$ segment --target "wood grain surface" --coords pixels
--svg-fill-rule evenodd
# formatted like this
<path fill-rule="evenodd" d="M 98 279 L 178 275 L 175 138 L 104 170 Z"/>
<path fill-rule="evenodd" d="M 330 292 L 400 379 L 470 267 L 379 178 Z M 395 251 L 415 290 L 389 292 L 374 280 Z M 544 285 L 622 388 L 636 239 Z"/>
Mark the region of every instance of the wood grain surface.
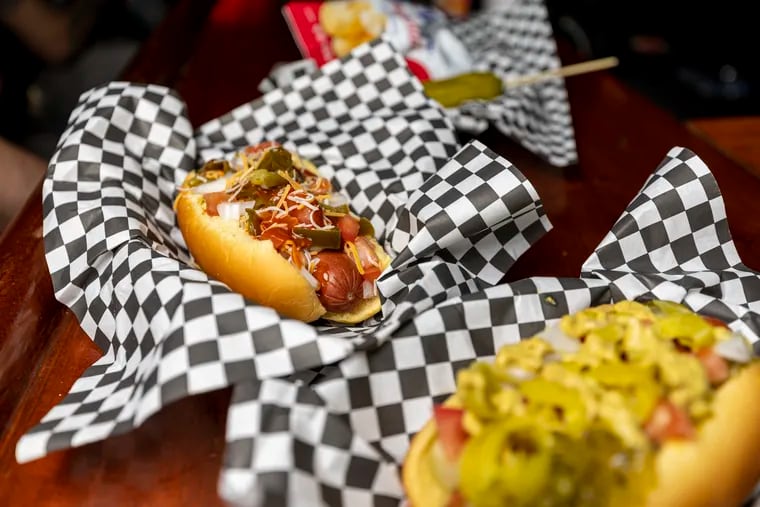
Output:
<path fill-rule="evenodd" d="M 760 179 L 760 116 L 744 116 L 746 117 L 704 118 L 691 119 L 686 123 L 691 132 L 702 138 Z"/>

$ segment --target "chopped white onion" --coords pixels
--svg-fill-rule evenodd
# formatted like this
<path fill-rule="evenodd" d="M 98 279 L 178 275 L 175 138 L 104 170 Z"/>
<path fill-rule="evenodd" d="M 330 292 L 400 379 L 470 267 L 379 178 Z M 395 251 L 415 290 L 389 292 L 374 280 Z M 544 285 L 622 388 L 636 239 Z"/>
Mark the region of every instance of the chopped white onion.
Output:
<path fill-rule="evenodd" d="M 716 354 L 725 359 L 740 363 L 747 363 L 751 361 L 753 357 L 753 352 L 751 346 L 743 336 L 737 333 L 733 333 L 729 338 L 716 344 L 713 349 Z"/>
<path fill-rule="evenodd" d="M 609 466 L 613 468 L 621 469 L 627 466 L 630 462 L 629 456 L 622 452 L 620 452 L 611 456 L 609 460 Z"/>
<path fill-rule="evenodd" d="M 302 250 L 302 251 L 305 261 L 304 260 L 305 268 L 309 271 L 311 271 L 312 267 L 313 259 L 309 250 L 306 249 Z"/>
<path fill-rule="evenodd" d="M 320 227 L 316 222 L 314 216 L 314 215 L 317 210 L 312 210 L 309 214 L 309 221 L 312 226 L 317 229 L 321 228 Z"/>
<path fill-rule="evenodd" d="M 231 168 L 237 171 L 243 169 L 244 166 L 242 157 L 246 155 L 241 155 L 243 156 L 236 156 L 234 157 L 230 160 L 229 161 Z"/>
<path fill-rule="evenodd" d="M 300 271 L 302 275 L 312 287 L 312 288 L 316 289 L 319 287 L 319 283 L 317 279 L 304 267 L 303 266 L 300 270 Z"/>
<path fill-rule="evenodd" d="M 376 285 L 373 281 L 364 280 L 362 284 L 362 299 L 368 299 L 377 295 Z"/>
<path fill-rule="evenodd" d="M 355 243 L 359 257 L 363 267 L 366 268 L 373 266 L 379 268 L 381 267 L 375 249 L 365 237 L 361 236 L 356 238 Z"/>
<path fill-rule="evenodd" d="M 235 202 L 222 202 L 217 205 L 217 211 L 220 217 L 226 220 L 236 220 L 243 214 L 246 209 L 255 207 L 255 201 L 237 201 Z"/>
<path fill-rule="evenodd" d="M 220 218 L 227 220 L 237 220 L 239 216 L 240 212 L 237 203 L 226 202 L 222 202 L 217 205 L 217 212 Z"/>
<path fill-rule="evenodd" d="M 555 325 L 548 327 L 538 335 L 542 339 L 551 345 L 553 349 L 559 352 L 566 352 L 570 353 L 577 352 L 580 348 L 580 342 L 576 339 L 571 337 L 564 333 L 558 325 Z"/>
<path fill-rule="evenodd" d="M 191 188 L 191 192 L 195 194 L 204 194 L 214 192 L 220 192 L 225 190 L 227 181 L 230 176 L 224 176 L 214 180 L 210 181 L 196 186 Z"/>
<path fill-rule="evenodd" d="M 519 367 L 512 367 L 507 369 L 506 373 L 516 380 L 520 381 L 524 381 L 529 380 L 535 377 L 533 373 L 529 371 Z"/>
<path fill-rule="evenodd" d="M 349 199 L 342 194 L 338 193 L 334 193 L 327 198 L 322 201 L 324 205 L 332 208 L 336 208 L 345 205 L 349 205 Z"/>
<path fill-rule="evenodd" d="M 444 451 L 440 440 L 436 438 L 432 448 L 431 464 L 434 476 L 439 480 L 440 484 L 451 485 L 455 485 L 459 484 L 459 470 L 458 461 L 452 461 L 448 459 Z"/>

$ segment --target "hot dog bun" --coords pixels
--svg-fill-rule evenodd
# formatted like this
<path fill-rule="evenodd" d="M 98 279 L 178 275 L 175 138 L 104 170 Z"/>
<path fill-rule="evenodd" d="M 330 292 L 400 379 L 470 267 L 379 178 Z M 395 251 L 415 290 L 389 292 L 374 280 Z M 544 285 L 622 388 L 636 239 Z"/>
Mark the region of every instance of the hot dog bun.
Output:
<path fill-rule="evenodd" d="M 284 316 L 307 322 L 311 322 L 325 315 L 326 311 L 313 289 L 306 280 L 289 262 L 278 254 L 270 241 L 260 241 L 253 238 L 235 223 L 217 216 L 209 216 L 205 211 L 205 204 L 202 195 L 182 192 L 175 203 L 178 223 L 189 250 L 203 271 L 228 285 L 232 290 L 257 303 L 273 308 Z M 349 320 L 353 315 L 345 315 Z"/>
<path fill-rule="evenodd" d="M 659 480 L 659 486 L 650 493 L 647 499 L 646 507 L 698 507 L 739 506 L 752 490 L 760 476 L 760 403 L 756 403 L 760 385 L 760 364 L 756 363 L 746 368 L 719 389 L 716 398 L 714 408 L 715 415 L 701 427 L 696 441 L 676 441 L 666 443 L 659 453 L 656 466 Z"/>
<path fill-rule="evenodd" d="M 226 162 L 212 161 L 217 164 L 205 174 L 213 174 L 218 184 L 209 192 L 192 180 L 199 177 L 195 171 L 187 176 L 174 204 L 179 228 L 195 261 L 204 272 L 256 303 L 273 308 L 283 316 L 307 322 L 323 318 L 337 323 L 354 324 L 366 320 L 381 311 L 381 301 L 376 292 L 367 294 L 358 293 L 355 284 L 348 303 L 334 303 L 335 298 L 324 303 L 320 299 L 319 291 L 328 285 L 328 276 L 317 282 L 315 270 L 321 246 L 314 249 L 317 240 L 303 236 L 298 227 L 309 229 L 313 233 L 324 233 L 314 219 L 313 209 L 320 213 L 319 218 L 343 246 L 352 248 L 329 250 L 348 257 L 342 259 L 343 269 L 347 263 L 354 281 L 362 282 L 361 264 L 373 248 L 377 265 L 370 266 L 376 273 L 390 265 L 390 258 L 371 235 L 358 236 L 348 244 L 341 228 L 330 222 L 332 215 L 322 217 L 323 211 L 316 206 L 317 199 L 307 185 L 313 185 L 320 198 L 332 196 L 329 183 L 318 175 L 313 164 L 292 154 L 293 165 L 289 176 L 283 170 L 263 169 L 254 166 L 267 151 L 277 150 L 279 157 L 288 157 L 288 152 L 275 143 L 265 143 L 242 156 L 250 156 L 251 164 L 233 174 Z M 282 227 L 269 227 L 276 232 L 285 230 L 290 239 L 282 238 L 277 248 L 272 240 L 259 235 L 264 231 L 259 226 L 254 234 L 246 224 L 246 209 L 241 209 L 239 218 L 220 217 L 216 207 L 247 201 L 248 211 L 269 213 L 272 221 L 283 220 Z M 274 186 L 261 186 L 244 179 L 262 171 L 279 182 Z M 236 198 L 235 184 L 248 188 L 248 200 Z M 308 264 L 300 269 L 293 264 L 295 254 Z M 221 204 L 213 204 L 213 213 L 208 207 L 209 198 L 218 198 L 221 193 Z M 362 259 L 357 247 L 361 241 L 365 254 Z M 219 176 L 219 167 L 225 167 L 227 171 L 223 177 Z M 286 201 L 291 192 L 296 195 L 294 202 Z M 329 266 L 328 259 L 322 259 L 323 269 Z M 286 251 L 278 251 L 284 245 L 288 246 Z M 303 271 L 310 268 L 311 276 Z M 355 224 L 359 224 L 359 219 L 353 218 Z M 275 163 L 283 164 L 281 158 Z"/>
<path fill-rule="evenodd" d="M 755 360 L 739 369 L 733 376 L 716 388 L 711 403 L 712 415 L 699 426 L 693 438 L 667 440 L 655 451 L 653 468 L 655 477 L 653 485 L 629 491 L 625 494 L 614 495 L 606 505 L 610 507 L 622 505 L 633 507 L 737 507 L 746 499 L 760 478 L 760 404 L 756 398 L 760 388 L 760 362 Z M 451 486 L 444 483 L 439 468 L 440 458 L 436 456 L 439 432 L 435 419 L 431 419 L 413 438 L 402 468 L 402 479 L 406 493 L 412 507 L 462 507 L 470 504 L 461 497 L 455 498 Z M 444 406 L 460 408 L 462 403 L 455 393 L 445 402 Z M 535 502 L 542 506 L 552 504 Z"/>

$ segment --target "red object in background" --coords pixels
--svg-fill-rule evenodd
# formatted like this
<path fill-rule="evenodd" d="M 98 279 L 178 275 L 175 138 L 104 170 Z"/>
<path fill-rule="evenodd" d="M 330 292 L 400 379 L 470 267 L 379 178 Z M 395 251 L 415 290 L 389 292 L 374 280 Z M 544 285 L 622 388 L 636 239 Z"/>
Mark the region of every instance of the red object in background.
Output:
<path fill-rule="evenodd" d="M 324 31 L 319 23 L 319 10 L 322 2 L 289 2 L 282 10 L 293 37 L 301 53 L 304 57 L 313 59 L 319 67 L 336 57 L 331 45 L 330 36 Z"/>
<path fill-rule="evenodd" d="M 185 34 L 191 40 L 196 39 L 196 49 L 184 68 L 184 74 L 174 86 L 188 105 L 188 114 L 193 124 L 198 125 L 221 115 L 259 96 L 258 83 L 269 74 L 275 62 L 291 62 L 301 58 L 280 10 L 280 2 L 256 0 L 225 0 L 217 2 L 207 20 L 207 24 L 199 34 Z"/>
<path fill-rule="evenodd" d="M 340 230 L 343 241 L 347 241 L 351 242 L 355 241 L 359 233 L 360 227 L 358 220 L 355 219 L 349 215 L 347 215 L 340 218 L 337 222 L 337 226 Z"/>
<path fill-rule="evenodd" d="M 330 35 L 325 32 L 319 22 L 319 11 L 322 1 L 288 2 L 282 10 L 283 16 L 287 23 L 293 38 L 303 58 L 312 59 L 317 65 L 321 66 L 337 57 L 332 47 Z M 430 80 L 430 75 L 423 62 L 419 62 L 407 57 L 406 62 L 411 72 L 422 81 Z"/>
<path fill-rule="evenodd" d="M 406 62 L 411 72 L 419 79 L 424 82 L 430 79 L 430 76 L 426 68 L 420 63 L 415 60 L 407 58 Z"/>
<path fill-rule="evenodd" d="M 662 444 L 668 440 L 685 440 L 693 439 L 696 431 L 686 411 L 667 400 L 662 400 L 655 409 L 649 420 L 645 425 L 645 431 L 650 438 L 659 443 Z"/>

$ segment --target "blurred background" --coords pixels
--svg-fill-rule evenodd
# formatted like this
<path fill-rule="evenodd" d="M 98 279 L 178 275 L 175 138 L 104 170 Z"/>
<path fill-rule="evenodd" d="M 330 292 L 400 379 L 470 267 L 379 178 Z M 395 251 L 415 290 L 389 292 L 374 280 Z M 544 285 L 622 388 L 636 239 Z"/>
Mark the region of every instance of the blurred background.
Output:
<path fill-rule="evenodd" d="M 173 0 L 0 0 L 0 115 L 0 136 L 46 158 L 50 156 L 70 112 L 82 91 L 115 78 L 132 58 L 141 43 L 162 19 Z"/>
<path fill-rule="evenodd" d="M 0 178 L 0 231 L 7 224 L 39 180 L 80 93 L 92 87 L 118 78 L 138 49 L 176 3 L 183 0 L 0 0 Z M 601 0 L 546 0 L 556 35 L 574 47 L 584 59 L 616 55 L 622 63 L 612 72 L 680 119 L 760 114 L 760 66 L 755 64 L 756 41 L 752 3 L 729 0 L 718 3 L 641 0 L 634 2 L 612 2 Z M 471 0 L 474 9 L 508 0 Z"/>
<path fill-rule="evenodd" d="M 82 92 L 92 87 L 117 78 L 143 42 L 164 17 L 175 0 L 0 0 L 0 179 L 0 233 L 15 215 L 43 174 L 70 113 Z"/>
<path fill-rule="evenodd" d="M 613 2 L 601 0 L 546 0 L 556 35 L 569 39 L 579 52 L 589 58 L 612 55 L 618 56 L 622 63 L 613 72 L 681 119 L 720 116 L 753 115 L 760 113 L 760 67 L 757 63 L 758 38 L 753 3 L 736 0 L 724 0 L 720 2 L 701 2 L 641 0 L 634 2 Z"/>

